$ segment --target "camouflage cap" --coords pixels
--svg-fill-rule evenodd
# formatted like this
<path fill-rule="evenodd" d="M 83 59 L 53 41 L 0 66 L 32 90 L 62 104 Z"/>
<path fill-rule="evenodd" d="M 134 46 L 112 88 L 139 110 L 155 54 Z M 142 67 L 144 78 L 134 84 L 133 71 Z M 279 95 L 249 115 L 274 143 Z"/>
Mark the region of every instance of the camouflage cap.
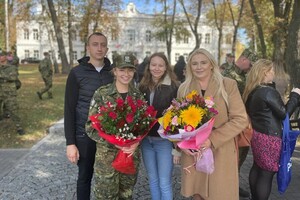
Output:
<path fill-rule="evenodd" d="M 113 60 L 114 64 L 115 67 L 120 68 L 132 68 L 136 69 L 135 65 L 134 64 L 135 59 L 136 61 L 136 57 L 134 55 L 130 54 L 131 55 L 116 55 Z"/>
<path fill-rule="evenodd" d="M 251 63 L 252 64 L 258 60 L 258 56 L 248 48 L 244 50 L 241 55 L 242 56 L 246 57 Z"/>

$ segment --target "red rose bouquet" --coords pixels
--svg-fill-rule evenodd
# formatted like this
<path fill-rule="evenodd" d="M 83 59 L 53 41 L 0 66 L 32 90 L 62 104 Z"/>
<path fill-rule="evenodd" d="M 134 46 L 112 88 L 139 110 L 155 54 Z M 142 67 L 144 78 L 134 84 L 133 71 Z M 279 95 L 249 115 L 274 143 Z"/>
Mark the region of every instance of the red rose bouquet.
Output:
<path fill-rule="evenodd" d="M 103 105 L 99 106 L 99 110 L 97 114 L 90 116 L 90 119 L 92 123 L 92 127 L 98 131 L 98 135 L 103 138 L 109 143 L 123 147 L 129 146 L 142 140 L 146 136 L 148 132 L 156 122 L 155 115 L 156 117 L 156 112 L 153 106 L 149 106 L 144 100 L 139 99 L 135 99 L 130 96 L 128 96 L 125 101 L 121 98 L 117 98 L 114 102 L 107 102 Z M 126 174 L 133 174 L 137 172 L 134 166 L 133 157 L 125 153 L 120 149 L 117 155 L 112 164 L 112 165 L 116 170 Z"/>

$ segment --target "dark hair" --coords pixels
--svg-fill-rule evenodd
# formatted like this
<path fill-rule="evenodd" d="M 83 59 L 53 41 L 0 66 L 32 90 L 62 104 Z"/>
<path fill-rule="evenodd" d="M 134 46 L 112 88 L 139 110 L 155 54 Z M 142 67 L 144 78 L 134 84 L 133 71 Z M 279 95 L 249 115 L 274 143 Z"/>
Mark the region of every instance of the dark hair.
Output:
<path fill-rule="evenodd" d="M 177 83 L 176 75 L 175 75 L 167 58 L 164 53 L 158 52 L 159 53 L 155 53 L 150 56 L 148 63 L 145 69 L 144 74 L 139 87 L 142 92 L 144 92 L 148 89 L 153 90 L 157 87 L 159 87 L 161 83 L 167 75 L 169 76 L 172 82 Z M 152 76 L 149 68 L 152 58 L 159 57 L 163 59 L 166 65 L 166 70 L 164 74 L 156 84 L 152 79 Z"/>
<path fill-rule="evenodd" d="M 101 36 L 105 37 L 106 41 L 107 39 L 107 38 L 103 33 L 97 32 L 92 33 L 88 38 L 87 41 L 87 45 L 88 45 L 91 37 L 95 35 L 97 36 Z"/>

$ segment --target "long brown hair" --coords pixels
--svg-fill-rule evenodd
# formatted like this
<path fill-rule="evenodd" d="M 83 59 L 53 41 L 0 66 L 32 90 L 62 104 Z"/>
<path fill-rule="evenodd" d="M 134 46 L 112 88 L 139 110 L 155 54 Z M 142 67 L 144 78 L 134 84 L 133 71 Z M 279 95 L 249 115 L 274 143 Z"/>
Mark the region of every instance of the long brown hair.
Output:
<path fill-rule="evenodd" d="M 140 83 L 139 88 L 142 92 L 146 91 L 147 89 L 154 90 L 161 85 L 161 84 L 166 76 L 169 76 L 172 82 L 176 83 L 177 81 L 176 76 L 173 71 L 167 58 L 164 53 L 158 52 L 156 53 L 155 53 L 150 56 L 148 64 L 145 69 L 143 77 Z M 166 71 L 165 72 L 158 82 L 156 83 L 153 81 L 151 73 L 149 68 L 151 61 L 154 57 L 159 57 L 163 59 L 165 63 L 166 67 Z"/>

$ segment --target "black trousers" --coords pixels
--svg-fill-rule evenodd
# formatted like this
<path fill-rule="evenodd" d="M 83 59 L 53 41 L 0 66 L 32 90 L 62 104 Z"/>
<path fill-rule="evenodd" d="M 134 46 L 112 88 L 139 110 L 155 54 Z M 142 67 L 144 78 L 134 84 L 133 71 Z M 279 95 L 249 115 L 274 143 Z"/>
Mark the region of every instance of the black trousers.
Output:
<path fill-rule="evenodd" d="M 91 139 L 86 135 L 81 135 L 83 136 L 76 136 L 76 145 L 79 151 L 79 156 L 80 154 L 79 160 L 77 164 L 78 165 L 78 169 L 77 190 L 77 200 L 88 200 L 90 199 L 91 187 L 91 183 L 93 175 L 94 170 L 94 166 L 96 149 L 96 142 Z"/>

